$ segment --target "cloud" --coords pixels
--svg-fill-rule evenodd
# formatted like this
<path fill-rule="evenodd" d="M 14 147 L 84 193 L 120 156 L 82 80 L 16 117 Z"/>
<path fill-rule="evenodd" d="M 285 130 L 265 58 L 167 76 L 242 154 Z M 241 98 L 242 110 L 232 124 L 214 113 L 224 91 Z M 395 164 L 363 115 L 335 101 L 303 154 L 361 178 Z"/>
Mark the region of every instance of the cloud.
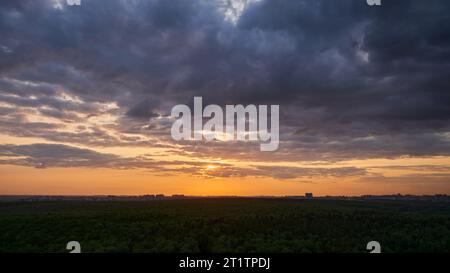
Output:
<path fill-rule="evenodd" d="M 336 178 L 343 177 L 356 177 L 363 176 L 367 174 L 366 170 L 362 168 L 350 167 L 326 168 L 311 168 L 293 167 L 289 167 L 281 166 L 283 167 L 273 166 L 258 166 L 257 170 L 261 171 L 261 173 L 266 175 L 269 174 L 273 177 L 279 179 L 284 179 L 305 178 L 332 177 Z"/>
<path fill-rule="evenodd" d="M 267 177 L 279 180 L 294 179 L 323 178 L 362 177 L 367 174 L 366 170 L 362 168 L 350 167 L 324 168 L 303 167 L 281 166 L 261 166 L 253 165 L 248 168 L 237 167 L 233 166 L 218 166 L 217 168 L 209 169 L 207 168 L 201 171 L 189 169 L 187 171 L 194 174 L 210 178 L 223 177 Z"/>
<path fill-rule="evenodd" d="M 203 157 L 213 156 L 254 160 L 326 160 L 333 161 L 382 157 L 450 155 L 450 94 L 450 48 L 448 16 L 450 4 L 447 0 L 415 1 L 400 0 L 383 3 L 382 9 L 372 9 L 363 1 L 344 0 L 340 1 L 257 1 L 246 6 L 236 0 L 227 6 L 226 1 L 157 1 L 85 0 L 81 7 L 55 9 L 52 1 L 26 1 L 0 2 L 0 34 L 2 38 L 0 56 L 0 109 L 5 113 L 0 120 L 1 133 L 17 136 L 37 137 L 52 141 L 96 146 L 145 145 L 171 145 L 170 124 L 165 118 L 173 105 L 180 103 L 191 104 L 194 95 L 204 96 L 204 103 L 280 104 L 281 143 L 279 152 L 268 155 L 260 154 L 251 144 L 214 142 L 202 145 L 179 143 L 178 153 Z M 87 130 L 69 130 L 71 124 L 85 122 Z M 237 13 L 229 13 L 234 19 L 230 21 L 223 13 L 237 8 Z M 27 119 L 31 114 L 46 119 L 38 122 Z M 93 116 L 103 117 L 102 121 L 88 121 Z M 70 99 L 63 100 L 63 94 L 69 95 Z"/>
<path fill-rule="evenodd" d="M 98 153 L 91 150 L 78 148 L 64 145 L 52 144 L 34 144 L 30 145 L 0 145 L 0 157 L 7 158 L 0 161 L 3 164 L 11 164 L 27 166 L 32 166 L 37 168 L 58 167 L 89 167 L 110 166 L 112 162 L 116 162 L 119 158 L 115 155 Z"/>
<path fill-rule="evenodd" d="M 209 162 L 181 161 L 177 160 L 173 161 L 155 160 L 149 155 L 134 157 L 123 157 L 112 154 L 102 153 L 87 149 L 57 144 L 32 144 L 28 145 L 0 145 L 0 164 L 7 165 L 15 165 L 39 168 L 109 168 L 126 170 L 133 169 L 146 169 L 150 170 L 156 174 L 170 174 L 174 175 L 185 174 L 206 178 L 229 177 L 268 177 L 281 180 L 286 179 L 324 177 L 364 176 L 367 172 L 363 169 L 350 167 L 338 168 L 308 168 L 277 166 L 260 166 L 256 165 L 245 168 L 226 163 Z"/>

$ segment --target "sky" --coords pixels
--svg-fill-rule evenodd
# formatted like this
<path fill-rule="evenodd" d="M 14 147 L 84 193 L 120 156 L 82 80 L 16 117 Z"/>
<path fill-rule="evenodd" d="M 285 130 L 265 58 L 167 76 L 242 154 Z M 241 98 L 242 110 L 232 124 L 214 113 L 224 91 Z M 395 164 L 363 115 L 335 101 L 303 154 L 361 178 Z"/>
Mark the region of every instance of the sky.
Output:
<path fill-rule="evenodd" d="M 256 195 L 303 195 L 306 191 L 319 195 L 408 194 L 450 194 L 450 2 L 446 0 L 415 1 L 411 0 L 382 1 L 382 6 L 368 6 L 365 0 L 208 0 L 81 0 L 81 6 L 68 6 L 64 0 L 0 0 L 0 194 L 46 194 L 79 195 L 118 194 Z M 277 151 L 260 152 L 259 143 L 230 141 L 174 141 L 169 133 L 174 120 L 170 115 L 172 107 L 178 104 L 193 105 L 194 96 L 201 96 L 204 104 L 280 105 L 280 143 Z"/>

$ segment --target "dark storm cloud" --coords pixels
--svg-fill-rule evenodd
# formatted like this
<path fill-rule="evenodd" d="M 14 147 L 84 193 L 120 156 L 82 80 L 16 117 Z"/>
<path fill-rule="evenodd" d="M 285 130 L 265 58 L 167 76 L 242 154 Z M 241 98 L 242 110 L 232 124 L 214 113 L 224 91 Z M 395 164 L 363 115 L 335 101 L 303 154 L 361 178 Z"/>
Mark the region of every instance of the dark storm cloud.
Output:
<path fill-rule="evenodd" d="M 214 1 L 164 1 L 84 0 L 81 7 L 54 8 L 52 1 L 0 1 L 0 93 L 0 101 L 19 107 L 51 108 L 38 111 L 43 115 L 68 120 L 74 119 L 67 110 L 77 113 L 96 112 L 95 103 L 116 102 L 123 117 L 114 129 L 120 132 L 136 133 L 170 139 L 167 124 L 158 124 L 161 120 L 148 119 L 167 114 L 175 103 L 191 104 L 194 95 L 204 96 L 204 103 L 281 104 L 280 120 L 282 132 L 280 150 L 270 155 L 273 160 L 339 160 L 353 158 L 442 155 L 449 155 L 450 90 L 450 3 L 445 0 L 417 1 L 408 0 L 384 1 L 382 7 L 369 7 L 364 0 L 261 1 L 249 6 L 235 25 L 226 20 Z M 211 143 L 201 147 L 188 144 L 183 149 L 203 155 L 234 156 L 264 159 L 265 155 L 249 152 L 249 145 L 234 145 Z M 30 128 L 26 130 L 17 129 L 15 134 L 78 142 L 94 136 L 84 133 L 39 133 Z M 53 98 L 62 89 L 78 97 L 85 103 L 63 103 Z M 105 137 L 103 143 L 99 137 L 95 143 L 105 145 L 121 145 L 121 139 Z M 32 101 L 23 96 L 36 95 Z M 14 135 L 16 130 L 9 128 L 8 133 Z"/>
<path fill-rule="evenodd" d="M 131 107 L 127 113 L 128 116 L 133 118 L 149 120 L 151 118 L 157 117 L 160 115 L 152 111 L 155 106 L 156 108 L 158 101 L 156 100 L 145 100 L 141 102 L 140 102 L 135 105 Z"/>

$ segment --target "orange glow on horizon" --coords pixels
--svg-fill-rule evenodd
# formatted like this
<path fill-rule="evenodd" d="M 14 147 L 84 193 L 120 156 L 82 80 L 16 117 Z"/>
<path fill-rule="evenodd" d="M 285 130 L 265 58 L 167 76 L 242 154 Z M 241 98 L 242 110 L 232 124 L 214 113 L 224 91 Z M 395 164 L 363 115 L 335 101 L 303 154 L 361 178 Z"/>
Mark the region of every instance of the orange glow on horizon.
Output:
<path fill-rule="evenodd" d="M 280 180 L 269 178 L 242 177 L 236 178 L 205 178 L 188 175 L 163 176 L 144 170 L 122 170 L 100 169 L 66 168 L 38 169 L 34 168 L 4 165 L 0 167 L 0 195 L 7 195 L 137 195 L 162 193 L 167 195 L 178 194 L 201 196 L 271 196 L 302 195 L 306 192 L 313 192 L 316 196 L 337 195 L 391 194 L 395 193 L 410 194 L 423 194 L 450 193 L 450 185 L 441 181 L 430 181 L 407 183 L 386 181 L 366 180 L 359 178 L 348 179 Z"/>

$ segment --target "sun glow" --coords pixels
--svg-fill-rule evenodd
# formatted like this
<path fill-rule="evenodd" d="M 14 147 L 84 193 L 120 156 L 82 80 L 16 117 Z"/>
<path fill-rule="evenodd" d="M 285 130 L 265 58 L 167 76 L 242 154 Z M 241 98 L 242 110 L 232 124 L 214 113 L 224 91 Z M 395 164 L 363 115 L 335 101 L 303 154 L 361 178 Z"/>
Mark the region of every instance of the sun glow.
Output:
<path fill-rule="evenodd" d="M 208 170 L 214 170 L 218 168 L 218 166 L 213 165 L 209 165 L 205 168 Z"/>

